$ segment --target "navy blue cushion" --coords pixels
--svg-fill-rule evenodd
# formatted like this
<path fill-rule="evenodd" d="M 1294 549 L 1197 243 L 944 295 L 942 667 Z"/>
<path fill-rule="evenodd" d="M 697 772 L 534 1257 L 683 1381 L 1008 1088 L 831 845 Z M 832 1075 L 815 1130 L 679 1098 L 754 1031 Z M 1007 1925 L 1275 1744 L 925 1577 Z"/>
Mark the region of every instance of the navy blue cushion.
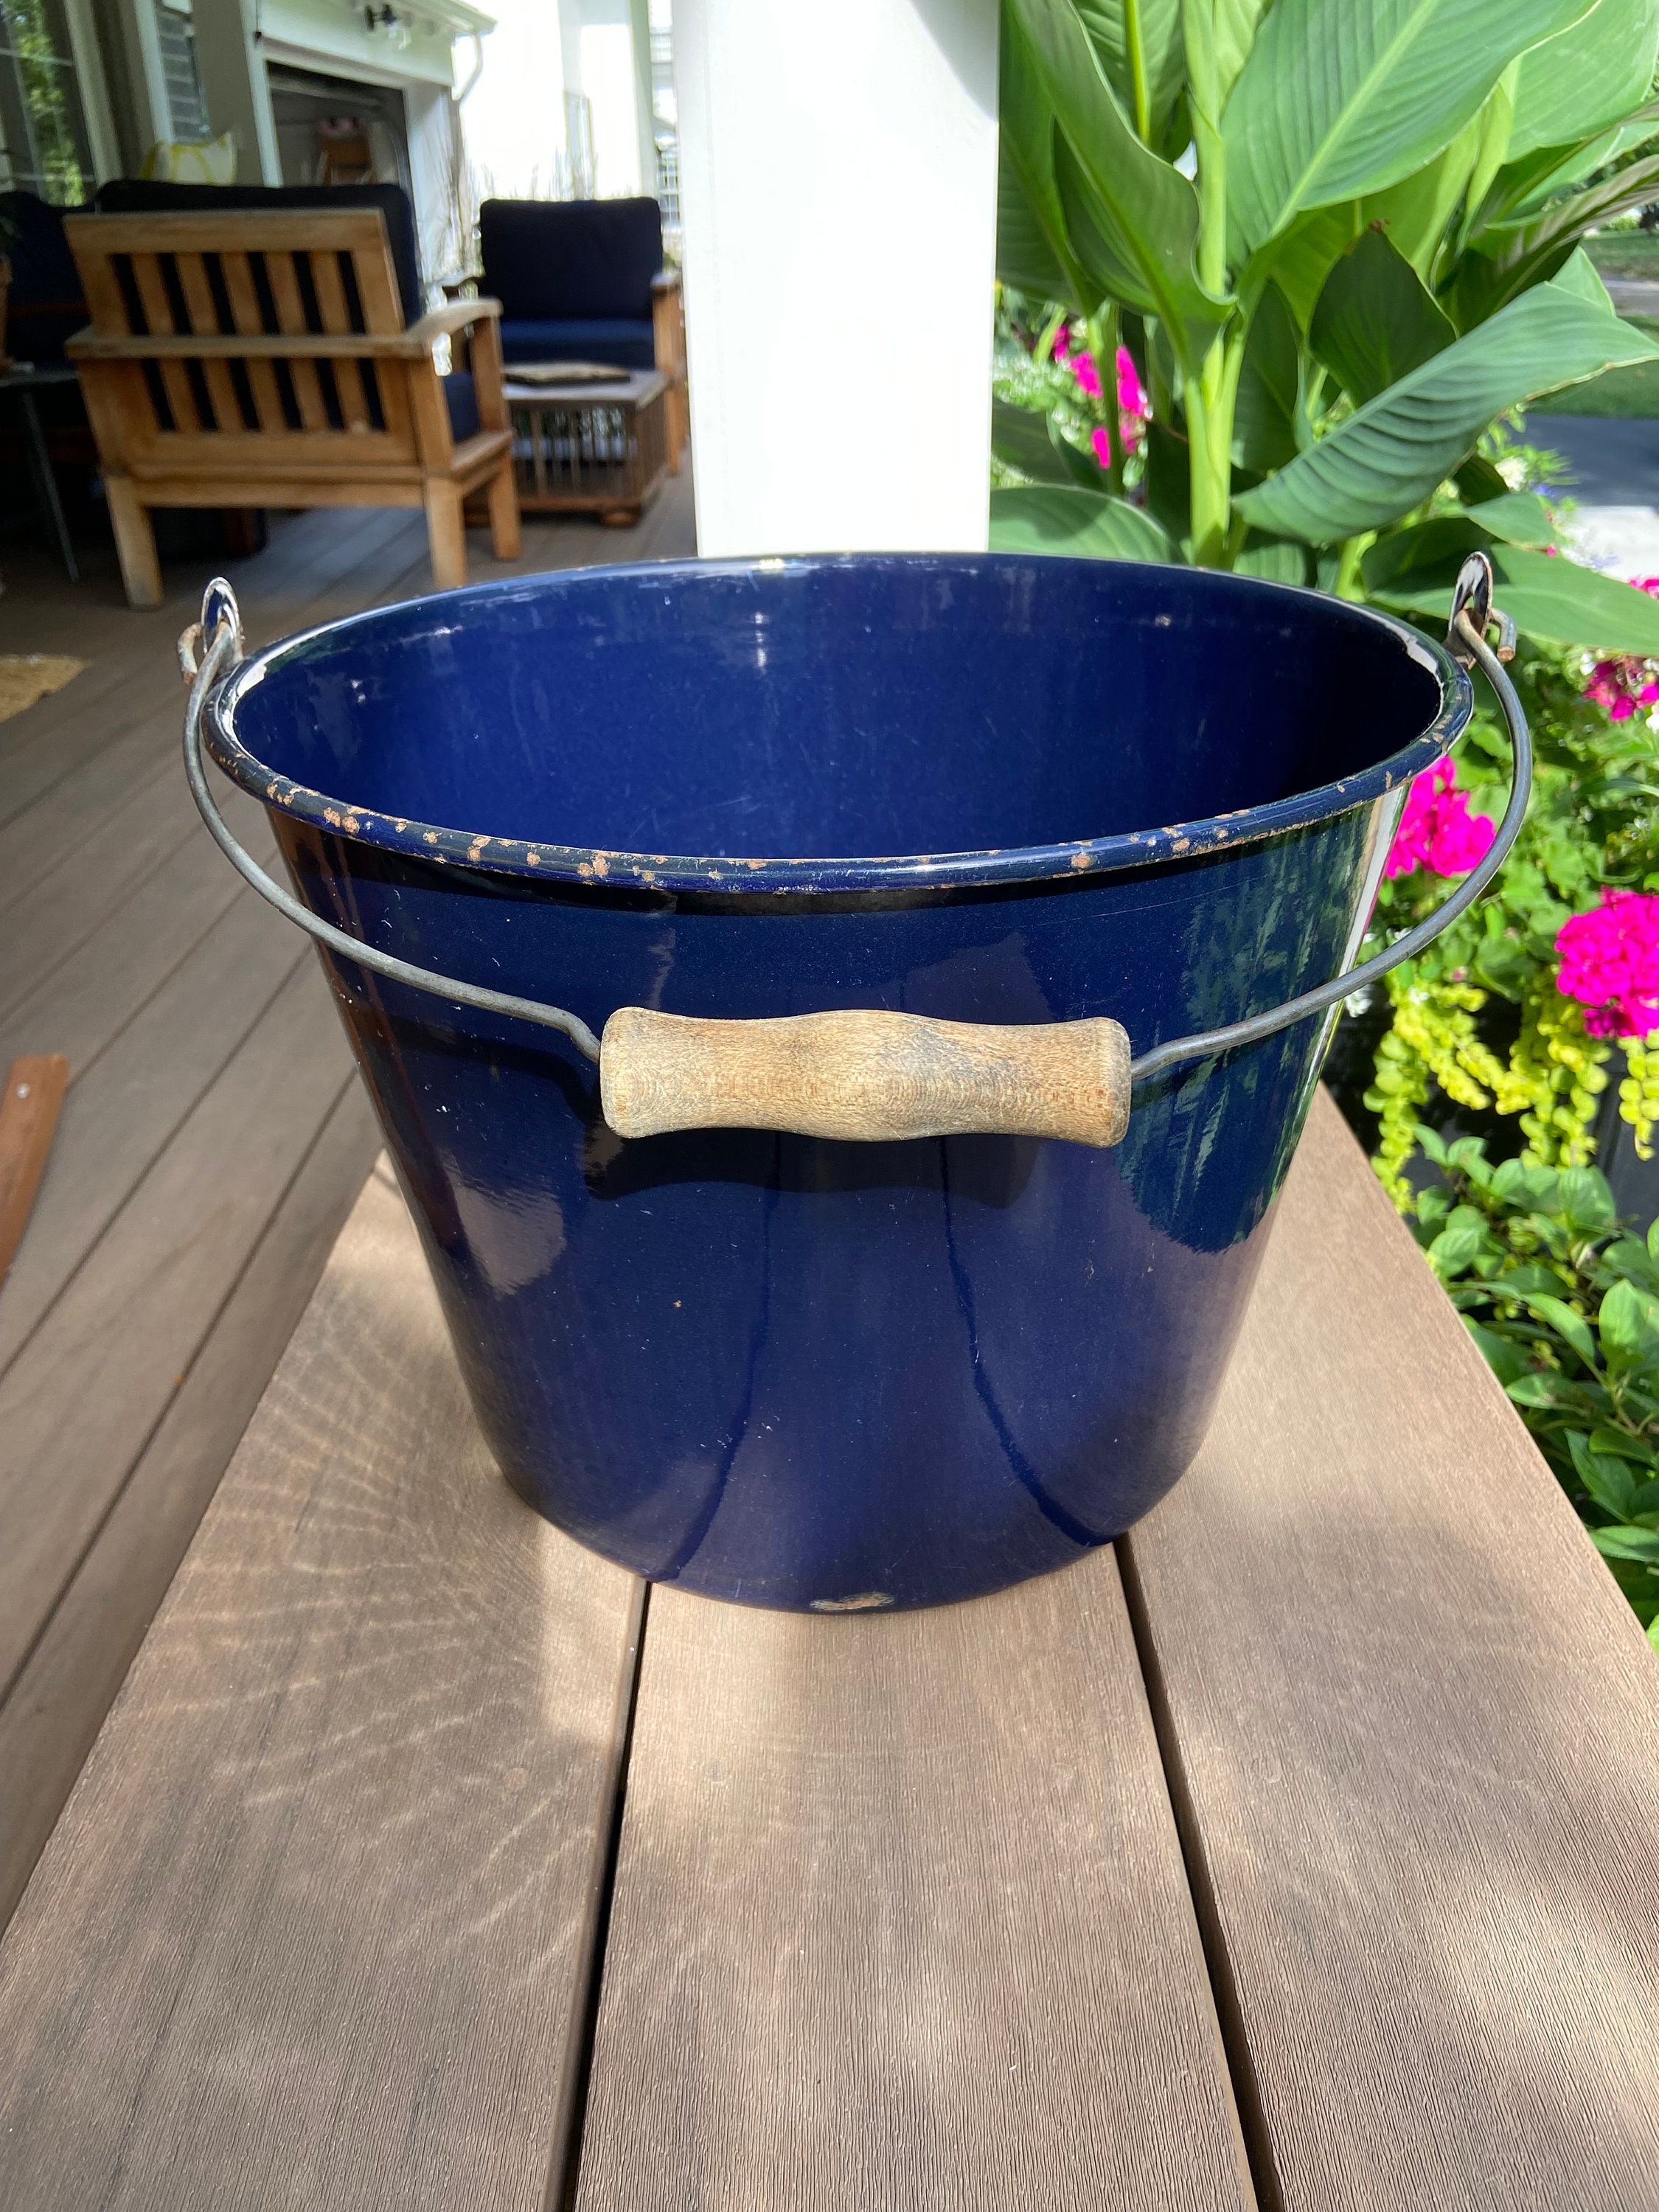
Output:
<path fill-rule="evenodd" d="M 654 199 L 642 198 L 561 202 L 485 200 L 479 211 L 479 234 L 483 267 L 482 293 L 501 300 L 504 316 L 520 321 L 649 320 L 652 281 L 663 267 L 660 210 Z"/>
<path fill-rule="evenodd" d="M 374 206 L 383 214 L 405 326 L 417 320 L 424 312 L 424 295 L 420 278 L 412 207 L 406 193 L 398 185 L 264 186 L 234 185 L 224 186 L 128 179 L 110 181 L 99 188 L 95 203 L 100 211 L 113 214 L 155 212 L 177 209 L 204 213 L 235 210 L 270 213 L 286 208 L 342 211 Z"/>
<path fill-rule="evenodd" d="M 453 437 L 457 444 L 477 434 L 481 428 L 472 374 L 469 372 L 453 372 L 442 380 Z"/>
<path fill-rule="evenodd" d="M 502 320 L 500 328 L 504 359 L 509 362 L 583 360 L 632 369 L 649 370 L 655 366 L 652 323 L 616 319 L 583 320 Z"/>
<path fill-rule="evenodd" d="M 61 361 L 65 340 L 90 320 L 76 266 L 64 234 L 63 216 L 70 210 L 51 205 L 30 192 L 18 191 L 0 194 L 0 252 L 9 256 L 13 270 L 8 301 L 7 349 L 17 360 L 37 363 Z"/>

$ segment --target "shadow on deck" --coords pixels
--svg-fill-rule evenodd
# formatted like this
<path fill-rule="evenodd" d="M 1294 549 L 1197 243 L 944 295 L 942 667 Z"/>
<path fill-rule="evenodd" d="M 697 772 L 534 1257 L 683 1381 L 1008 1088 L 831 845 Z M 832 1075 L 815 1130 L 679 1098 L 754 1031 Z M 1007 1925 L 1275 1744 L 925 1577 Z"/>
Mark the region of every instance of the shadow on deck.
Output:
<path fill-rule="evenodd" d="M 125 607 L 112 552 L 90 558 L 77 587 L 43 554 L 8 556 L 0 627 L 7 653 L 71 653 L 88 665 L 65 689 L 0 725 L 0 1071 L 18 1053 L 64 1052 L 72 1082 L 28 1231 L 0 1296 L 0 1915 L 3 1925 L 325 1261 L 378 1145 L 317 963 L 298 935 L 237 881 L 196 818 L 177 755 L 182 701 L 173 640 L 196 613 L 206 571 L 172 566 L 166 605 L 143 614 Z M 228 566 L 252 643 L 431 589 L 422 515 L 324 509 L 277 523 L 263 553 Z M 690 479 L 680 476 L 632 531 L 526 518 L 523 558 L 505 568 L 472 532 L 473 579 L 695 551 Z M 234 793 L 228 810 L 256 852 L 272 849 L 258 808 Z"/>

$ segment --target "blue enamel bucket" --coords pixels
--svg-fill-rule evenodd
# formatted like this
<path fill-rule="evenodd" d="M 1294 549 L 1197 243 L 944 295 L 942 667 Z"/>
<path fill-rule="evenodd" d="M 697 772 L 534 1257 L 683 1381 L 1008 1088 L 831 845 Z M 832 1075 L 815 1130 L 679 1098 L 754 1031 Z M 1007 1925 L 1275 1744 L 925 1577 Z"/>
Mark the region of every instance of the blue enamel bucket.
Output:
<path fill-rule="evenodd" d="M 1020 556 L 860 556 L 622 568 L 509 580 L 354 617 L 244 658 L 228 586 L 210 590 L 186 750 L 198 797 L 231 857 L 314 934 L 424 1244 L 479 1420 L 508 1480 L 580 1541 L 651 1578 L 760 1606 L 842 1611 L 955 1601 L 1059 1567 L 1124 1531 L 1177 1480 L 1204 1436 L 1311 1094 L 1334 1000 L 1364 978 L 1352 968 L 1407 783 L 1451 744 L 1471 711 L 1466 665 L 1400 623 L 1316 593 L 1191 570 Z M 1133 1108 L 1121 1143 L 961 1124 L 872 1140 L 750 1125 L 621 1135 L 605 1118 L 594 1037 L 620 1007 L 736 1024 L 864 1009 L 978 1025 L 1122 1024 L 1133 1054 Z M 202 738 L 222 770 L 266 804 L 294 891 L 264 879 L 219 821 L 201 765 Z M 1518 826 L 1524 774 L 1498 847 L 1452 903 L 1474 896 Z M 1490 664 L 1482 598 L 1461 659 Z"/>

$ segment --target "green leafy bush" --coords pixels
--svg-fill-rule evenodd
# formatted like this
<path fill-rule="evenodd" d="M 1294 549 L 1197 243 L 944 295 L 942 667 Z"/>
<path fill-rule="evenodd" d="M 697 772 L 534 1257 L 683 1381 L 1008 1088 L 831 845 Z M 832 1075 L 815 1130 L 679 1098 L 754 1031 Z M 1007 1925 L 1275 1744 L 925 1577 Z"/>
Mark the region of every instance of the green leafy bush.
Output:
<path fill-rule="evenodd" d="M 1457 0 L 1004 0 L 998 275 L 1021 296 L 1056 302 L 1086 330 L 1097 361 L 1126 343 L 1152 399 L 1142 503 L 1131 506 L 1116 483 L 1002 485 L 992 494 L 993 544 L 1010 548 L 1182 560 L 1334 588 L 1439 616 L 1468 546 L 1488 550 L 1510 611 L 1535 635 L 1620 652 L 1659 653 L 1659 607 L 1613 580 L 1547 558 L 1534 508 L 1517 509 L 1504 478 L 1474 454 L 1479 437 L 1502 410 L 1616 365 L 1659 360 L 1659 345 L 1618 318 L 1580 239 L 1659 186 L 1659 106 L 1649 104 L 1659 41 L 1659 0 L 1521 0 L 1480 12 L 1477 34 Z M 1429 511 L 1449 480 L 1455 516 Z"/>
<path fill-rule="evenodd" d="M 1659 1222 L 1644 1242 L 1622 1231 L 1605 1177 L 1592 1167 L 1551 1168 L 1516 1158 L 1492 1164 L 1481 1139 L 1464 1137 L 1447 1145 L 1433 1129 L 1419 1126 L 1416 1139 L 1446 1179 L 1420 1194 L 1412 1225 L 1442 1284 L 1582 1515 L 1596 1545 L 1659 1650 Z"/>

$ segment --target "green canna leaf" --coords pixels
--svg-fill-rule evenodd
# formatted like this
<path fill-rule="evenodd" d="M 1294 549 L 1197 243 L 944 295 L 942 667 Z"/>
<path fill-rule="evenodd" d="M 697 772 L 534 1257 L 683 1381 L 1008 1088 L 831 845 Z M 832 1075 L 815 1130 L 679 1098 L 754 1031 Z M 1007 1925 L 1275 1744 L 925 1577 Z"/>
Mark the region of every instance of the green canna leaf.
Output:
<path fill-rule="evenodd" d="M 1539 550 L 1556 544 L 1555 526 L 1547 503 L 1535 492 L 1506 492 L 1465 508 L 1469 520 L 1502 542 L 1521 548 Z"/>
<path fill-rule="evenodd" d="M 1605 313 L 1616 315 L 1617 312 L 1605 283 L 1586 250 L 1580 245 L 1549 281 L 1557 290 L 1569 292 Z"/>
<path fill-rule="evenodd" d="M 1107 80 L 1073 0 L 1007 0 L 1059 125 L 1055 174 L 1074 257 L 1083 269 L 1106 280 L 1102 289 L 1137 313 L 1159 316 L 1188 365 L 1199 362 L 1229 312 L 1225 303 L 1211 299 L 1198 283 L 1193 259 L 1198 225 L 1198 200 L 1191 182 L 1138 138 Z"/>
<path fill-rule="evenodd" d="M 1310 550 L 1298 541 L 1266 538 L 1252 532 L 1234 562 L 1233 573 L 1266 580 L 1304 586 L 1313 582 Z"/>
<path fill-rule="evenodd" d="M 1091 300 L 1072 252 L 1054 177 L 1055 119 L 1024 40 L 1006 8 L 1001 18 L 997 265 L 999 279 L 1015 289 L 1087 314 L 1098 307 L 1101 290 Z"/>
<path fill-rule="evenodd" d="M 1408 261 L 1382 231 L 1370 228 L 1334 264 L 1316 305 L 1309 331 L 1310 348 L 1358 407 L 1455 343 L 1455 332 Z"/>
<path fill-rule="evenodd" d="M 1122 500 L 1073 487 L 1042 486 L 993 490 L 990 500 L 990 548 L 997 551 L 1165 562 L 1179 560 L 1178 552 L 1152 518 Z"/>
<path fill-rule="evenodd" d="M 1076 0 L 1077 9 L 1106 76 L 1138 135 L 1148 145 L 1158 146 L 1185 83 L 1185 62 L 1181 0 Z"/>
<path fill-rule="evenodd" d="M 1186 437 L 1155 419 L 1146 423 L 1144 435 L 1144 489 L 1147 510 L 1172 542 L 1184 548 L 1183 557 L 1190 553 L 1190 449 Z"/>
<path fill-rule="evenodd" d="M 1569 559 L 1494 543 L 1490 544 L 1498 601 L 1526 634 L 1545 643 L 1659 658 L 1659 603 L 1618 579 L 1580 566 Z M 1397 533 L 1419 542 L 1395 559 L 1398 565 L 1373 587 L 1368 579 L 1384 568 L 1389 556 L 1372 570 L 1372 556 L 1397 542 L 1394 537 L 1368 552 L 1362 564 L 1370 595 L 1381 605 L 1443 621 L 1449 619 L 1457 562 L 1441 559 L 1453 543 L 1449 532 L 1436 544 L 1425 543 L 1418 532 Z M 1468 516 L 1443 518 L 1420 527 L 1422 533 L 1474 525 Z"/>
<path fill-rule="evenodd" d="M 1459 568 L 1469 552 L 1490 548 L 1491 539 L 1466 514 L 1437 516 L 1411 527 L 1388 532 L 1366 550 L 1361 559 L 1361 574 L 1368 598 L 1400 611 L 1418 611 L 1445 599 L 1449 614 L 1451 593 Z"/>
<path fill-rule="evenodd" d="M 1493 416 L 1536 393 L 1587 378 L 1610 363 L 1659 359 L 1659 345 L 1579 296 L 1541 284 L 1376 397 L 1261 484 L 1239 495 L 1237 510 L 1257 528 L 1326 544 L 1389 524 L 1427 496 L 1458 463 Z"/>
<path fill-rule="evenodd" d="M 1224 106 L 1249 57 L 1270 0 L 1213 0 L 1212 45 L 1214 50 L 1218 97 Z"/>
<path fill-rule="evenodd" d="M 1381 191 L 1410 176 L 1445 148 L 1480 110 L 1508 64 L 1529 46 L 1566 28 L 1585 12 L 1588 0 L 1514 0 L 1499 10 L 1482 0 L 1277 0 L 1261 28 L 1225 111 L 1230 216 L 1240 259 L 1305 210 Z"/>
<path fill-rule="evenodd" d="M 1659 0 L 1596 0 L 1595 4 L 1571 27 L 1530 49 L 1521 58 L 1508 156 L 1510 161 L 1540 149 L 1589 139 L 1647 99 L 1659 58 Z"/>
<path fill-rule="evenodd" d="M 1515 222 L 1487 225 L 1460 259 L 1455 283 L 1448 302 L 1460 331 L 1473 331 L 1535 285 L 1550 281 L 1576 250 L 1582 234 L 1599 223 L 1651 198 L 1659 180 L 1659 155 L 1629 165 L 1614 175 L 1547 206 L 1540 214 Z"/>
<path fill-rule="evenodd" d="M 1507 159 L 1513 133 L 1516 86 L 1522 64 L 1517 58 L 1507 66 L 1479 114 L 1477 128 L 1476 155 L 1467 188 L 1469 206 L 1480 208 L 1492 182 Z"/>
<path fill-rule="evenodd" d="M 1291 313 L 1277 286 L 1269 284 L 1252 322 L 1241 368 L 1235 408 L 1232 457 L 1236 465 L 1261 475 L 1287 464 L 1300 449 L 1297 424 L 1300 386 L 1300 346 Z"/>
<path fill-rule="evenodd" d="M 1007 130 L 1001 134 L 999 164 L 996 241 L 997 274 L 1000 282 L 1038 300 L 1055 301 L 1079 313 L 1089 312 L 1071 272 L 1065 268 L 1050 244 L 1048 232 L 1022 180 L 1022 168 Z"/>
<path fill-rule="evenodd" d="M 1367 195 L 1358 208 L 1364 223 L 1381 222 L 1393 242 L 1426 283 L 1434 276 L 1437 254 L 1449 225 L 1464 197 L 1485 138 L 1482 110 L 1437 155 L 1413 174 L 1383 192 Z"/>
<path fill-rule="evenodd" d="M 1299 330 L 1305 333 L 1322 289 L 1336 258 L 1355 241 L 1361 230 L 1358 204 L 1346 204 L 1304 215 L 1261 251 L 1252 265 L 1257 276 L 1270 277 L 1283 295 Z"/>

